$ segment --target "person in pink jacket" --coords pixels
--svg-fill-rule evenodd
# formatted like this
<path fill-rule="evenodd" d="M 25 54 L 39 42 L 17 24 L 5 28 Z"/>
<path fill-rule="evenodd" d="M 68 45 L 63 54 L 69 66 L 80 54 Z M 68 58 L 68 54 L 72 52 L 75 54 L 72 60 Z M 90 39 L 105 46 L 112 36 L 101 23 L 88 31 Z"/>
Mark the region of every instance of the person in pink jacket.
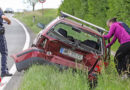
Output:
<path fill-rule="evenodd" d="M 115 61 L 114 59 L 116 66 L 117 70 L 119 74 L 119 75 L 123 72 L 127 70 L 126 63 L 127 62 L 125 58 L 125 56 L 129 54 L 130 52 L 130 36 L 123 26 L 122 26 L 120 22 L 117 22 L 116 18 L 113 18 L 107 21 L 107 25 L 110 29 L 108 34 L 107 35 L 103 35 L 103 36 L 105 39 L 109 39 L 113 37 L 112 41 L 106 46 L 107 48 L 114 44 L 117 39 L 120 44 L 120 46 L 117 51 L 115 55 Z"/>

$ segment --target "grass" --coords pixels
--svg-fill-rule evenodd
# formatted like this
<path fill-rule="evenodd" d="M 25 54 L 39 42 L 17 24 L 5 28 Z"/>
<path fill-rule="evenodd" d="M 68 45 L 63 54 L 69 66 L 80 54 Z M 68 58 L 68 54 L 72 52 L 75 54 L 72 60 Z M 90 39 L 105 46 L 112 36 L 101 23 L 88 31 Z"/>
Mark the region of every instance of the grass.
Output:
<path fill-rule="evenodd" d="M 111 49 L 112 47 L 112 50 L 116 52 L 120 45 L 120 42 L 119 44 L 118 40 L 112 45 Z"/>
<path fill-rule="evenodd" d="M 25 72 L 22 83 L 19 89 L 20 90 L 89 90 L 89 86 L 86 74 L 80 72 L 74 73 L 73 73 L 71 69 L 67 70 L 63 71 L 65 72 L 60 72 L 59 69 L 54 66 L 34 66 L 29 69 L 29 70 Z M 121 80 L 121 76 L 120 78 L 117 73 L 115 67 L 113 59 L 112 61 L 111 59 L 110 64 L 107 69 L 103 69 L 102 72 L 102 74 L 98 76 L 98 84 L 95 90 L 130 90 L 130 79 L 126 80 Z M 41 10 L 33 12 L 30 12 L 18 13 L 14 16 L 17 18 L 27 25 L 33 32 L 37 33 L 42 29 L 40 29 L 36 26 L 38 22 L 40 22 L 46 24 L 47 24 L 57 16 L 57 10 L 55 9 L 47 9 L 49 10 L 44 10 L 44 17 Z M 111 48 L 114 50 L 118 49 L 117 48 L 118 43 L 116 41 L 116 44 Z M 36 20 L 34 24 L 32 19 L 35 14 L 36 18 Z"/>
<path fill-rule="evenodd" d="M 39 32 L 41 29 L 37 27 L 37 23 L 40 23 L 38 22 L 45 24 L 46 25 L 51 21 L 56 18 L 57 14 L 57 9 L 45 9 L 43 13 L 42 10 L 34 11 L 36 12 L 31 12 L 17 13 L 15 14 L 15 18 L 19 19 L 21 21 L 25 24 L 35 33 L 39 33 Z M 35 16 L 35 22 L 33 22 L 33 16 Z"/>
<path fill-rule="evenodd" d="M 73 74 L 71 69 L 63 72 L 60 72 L 59 69 L 53 66 L 33 66 L 29 71 L 25 73 L 23 82 L 21 87 L 20 90 L 88 90 L 89 88 L 86 77 L 85 75 L 77 73 Z"/>
<path fill-rule="evenodd" d="M 64 72 L 59 71 L 59 69 L 54 66 L 34 66 L 31 68 L 25 73 L 23 81 L 19 90 L 90 90 L 88 81 L 87 80 L 87 75 L 83 73 L 79 72 L 75 73 L 73 73 L 71 69 L 63 71 Z M 118 75 L 115 69 L 116 68 L 112 66 L 114 65 L 110 65 L 106 70 L 103 70 L 101 75 L 99 75 L 98 80 L 98 84 L 95 90 L 129 90 L 130 88 L 130 80 L 122 80 Z"/>

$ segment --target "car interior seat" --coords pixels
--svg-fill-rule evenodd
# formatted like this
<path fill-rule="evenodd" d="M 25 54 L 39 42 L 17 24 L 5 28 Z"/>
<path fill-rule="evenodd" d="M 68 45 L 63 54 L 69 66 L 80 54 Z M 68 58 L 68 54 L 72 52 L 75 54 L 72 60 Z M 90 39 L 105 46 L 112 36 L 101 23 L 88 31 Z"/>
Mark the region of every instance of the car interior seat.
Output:
<path fill-rule="evenodd" d="M 82 42 L 83 44 L 93 48 L 99 50 L 99 46 L 97 42 L 90 40 L 86 40 Z"/>
<path fill-rule="evenodd" d="M 65 37 L 67 37 L 67 31 L 61 28 L 60 29 L 59 27 L 58 32 Z"/>
<path fill-rule="evenodd" d="M 74 42 L 74 38 L 71 36 L 67 36 L 67 37 L 70 41 Z"/>
<path fill-rule="evenodd" d="M 58 31 L 60 34 L 67 38 L 71 41 L 74 42 L 74 38 L 71 36 L 67 36 L 67 31 L 61 28 L 59 28 Z"/>

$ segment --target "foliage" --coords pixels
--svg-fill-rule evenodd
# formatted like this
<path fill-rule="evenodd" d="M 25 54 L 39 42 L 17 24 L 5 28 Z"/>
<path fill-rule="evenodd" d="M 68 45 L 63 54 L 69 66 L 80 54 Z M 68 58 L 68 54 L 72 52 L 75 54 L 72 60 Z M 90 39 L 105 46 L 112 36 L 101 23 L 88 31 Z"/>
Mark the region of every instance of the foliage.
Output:
<path fill-rule="evenodd" d="M 64 0 L 62 4 L 59 9 L 60 12 L 61 10 L 65 12 L 69 13 L 80 18 L 91 22 L 95 24 L 103 27 L 106 28 L 106 20 L 113 17 L 117 17 L 119 21 L 120 20 L 123 21 L 130 25 L 129 20 L 130 22 L 130 16 L 129 18 L 130 12 L 129 13 L 130 9 L 130 0 Z"/>

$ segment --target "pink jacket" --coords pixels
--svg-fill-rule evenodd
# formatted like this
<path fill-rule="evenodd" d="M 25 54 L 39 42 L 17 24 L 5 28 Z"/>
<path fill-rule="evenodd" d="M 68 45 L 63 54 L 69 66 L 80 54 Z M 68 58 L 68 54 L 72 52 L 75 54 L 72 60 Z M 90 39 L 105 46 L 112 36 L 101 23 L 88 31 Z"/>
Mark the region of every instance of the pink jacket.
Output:
<path fill-rule="evenodd" d="M 119 22 L 114 22 L 116 23 L 113 23 L 110 27 L 109 33 L 108 34 L 103 36 L 105 39 L 110 39 L 113 35 L 113 38 L 111 42 L 107 45 L 107 49 L 109 47 L 114 43 L 115 43 L 115 42 L 118 38 L 119 43 L 122 44 L 129 42 L 130 42 L 130 36 L 126 31 L 121 25 Z"/>

